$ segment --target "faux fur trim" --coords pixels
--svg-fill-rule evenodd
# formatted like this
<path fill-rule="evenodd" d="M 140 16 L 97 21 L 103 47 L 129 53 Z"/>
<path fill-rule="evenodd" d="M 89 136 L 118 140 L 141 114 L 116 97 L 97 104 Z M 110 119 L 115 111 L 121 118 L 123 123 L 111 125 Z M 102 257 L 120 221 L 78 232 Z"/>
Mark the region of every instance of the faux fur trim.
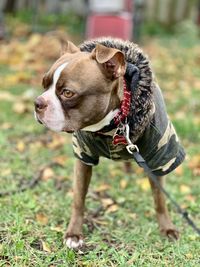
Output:
<path fill-rule="evenodd" d="M 142 134 L 149 123 L 152 117 L 153 112 L 154 108 L 152 94 L 153 85 L 152 72 L 148 58 L 144 54 L 142 50 L 135 44 L 129 41 L 125 41 L 120 39 L 110 38 L 99 38 L 87 41 L 86 41 L 79 46 L 81 51 L 86 51 L 91 52 L 95 47 L 97 43 L 99 43 L 107 47 L 115 48 L 120 50 L 124 53 L 126 61 L 135 64 L 138 68 L 140 73 L 139 76 L 139 81 L 133 95 L 132 93 L 131 110 L 129 118 L 129 122 L 131 137 L 132 142 L 136 142 Z"/>

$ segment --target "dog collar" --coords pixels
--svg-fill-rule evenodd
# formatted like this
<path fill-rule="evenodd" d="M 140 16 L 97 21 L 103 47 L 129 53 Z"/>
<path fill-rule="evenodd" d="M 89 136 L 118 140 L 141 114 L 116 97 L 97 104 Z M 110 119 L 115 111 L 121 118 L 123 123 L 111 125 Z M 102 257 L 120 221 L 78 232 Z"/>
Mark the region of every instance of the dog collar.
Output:
<path fill-rule="evenodd" d="M 128 120 L 129 119 L 127 119 L 130 112 L 131 100 L 131 92 L 127 87 L 127 85 L 125 79 L 123 79 L 123 100 L 121 101 L 121 105 L 119 111 L 111 121 L 109 125 L 107 125 L 101 129 L 98 133 L 104 133 L 114 130 L 112 129 L 116 129 L 115 133 L 114 134 L 112 143 L 115 145 L 122 144 L 127 144 L 126 137 L 125 139 L 124 132 L 124 125 L 127 124 Z"/>

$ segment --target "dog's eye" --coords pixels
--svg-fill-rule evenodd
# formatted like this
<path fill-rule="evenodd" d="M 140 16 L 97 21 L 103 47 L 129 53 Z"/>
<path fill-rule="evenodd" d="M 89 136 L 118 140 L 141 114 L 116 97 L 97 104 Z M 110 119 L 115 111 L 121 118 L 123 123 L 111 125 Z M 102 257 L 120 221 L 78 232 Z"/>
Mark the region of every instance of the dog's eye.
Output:
<path fill-rule="evenodd" d="M 62 94 L 65 98 L 69 98 L 73 97 L 75 93 L 74 93 L 68 89 L 64 89 Z"/>

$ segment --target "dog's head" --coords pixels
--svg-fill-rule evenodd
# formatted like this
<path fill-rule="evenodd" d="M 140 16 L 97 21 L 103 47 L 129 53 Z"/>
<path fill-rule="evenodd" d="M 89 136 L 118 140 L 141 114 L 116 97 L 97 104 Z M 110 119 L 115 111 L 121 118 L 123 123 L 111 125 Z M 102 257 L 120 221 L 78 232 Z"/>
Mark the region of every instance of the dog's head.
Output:
<path fill-rule="evenodd" d="M 96 47 L 91 53 L 87 52 L 81 52 L 80 49 L 70 42 L 68 42 L 60 58 L 55 62 L 47 73 L 43 76 L 43 86 L 46 91 L 35 99 L 35 116 L 38 121 L 50 129 L 56 131 L 61 131 L 72 132 L 97 123 L 103 119 L 110 112 L 118 107 L 120 102 L 118 90 L 121 78 L 125 72 L 125 61 L 124 54 L 120 51 L 116 49 L 106 47 L 99 44 Z"/>

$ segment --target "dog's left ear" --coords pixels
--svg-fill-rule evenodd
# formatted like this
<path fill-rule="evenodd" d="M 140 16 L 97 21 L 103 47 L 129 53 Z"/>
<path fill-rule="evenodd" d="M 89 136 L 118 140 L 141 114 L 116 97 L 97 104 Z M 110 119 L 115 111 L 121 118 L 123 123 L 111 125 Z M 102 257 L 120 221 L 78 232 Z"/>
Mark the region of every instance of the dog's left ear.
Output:
<path fill-rule="evenodd" d="M 61 51 L 60 56 L 64 55 L 66 53 L 70 53 L 72 54 L 80 51 L 80 49 L 75 45 L 71 42 L 69 41 L 65 42 L 62 42 L 61 45 Z"/>
<path fill-rule="evenodd" d="M 105 75 L 112 79 L 115 79 L 119 77 L 124 75 L 125 73 L 126 66 L 125 57 L 123 53 L 120 50 L 112 48 L 109 48 L 99 44 L 97 44 L 95 48 L 92 52 L 92 58 L 96 60 L 98 63 L 102 64 L 102 66 L 105 72 Z"/>

